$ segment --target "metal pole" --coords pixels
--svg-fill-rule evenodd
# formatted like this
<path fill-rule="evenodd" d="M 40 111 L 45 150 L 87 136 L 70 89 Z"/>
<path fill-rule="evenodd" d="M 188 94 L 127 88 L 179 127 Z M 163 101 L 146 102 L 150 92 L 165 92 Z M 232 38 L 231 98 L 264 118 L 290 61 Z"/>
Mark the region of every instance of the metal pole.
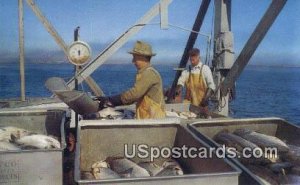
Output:
<path fill-rule="evenodd" d="M 20 76 L 21 88 L 20 86 L 21 94 L 21 101 L 25 101 L 25 76 L 24 59 L 24 31 L 23 14 L 23 0 L 19 0 L 18 2 L 19 12 L 18 10 L 19 24 L 19 49 L 20 67 Z"/>
<path fill-rule="evenodd" d="M 188 57 L 188 52 L 192 49 L 198 36 L 198 34 L 197 32 L 199 32 L 210 3 L 210 0 L 203 0 L 200 6 L 195 22 L 194 21 L 193 29 L 195 32 L 191 32 L 189 37 L 183 54 L 179 65 L 178 68 L 185 68 L 186 65 L 188 61 L 189 55 Z M 168 96 L 167 102 L 171 102 L 175 93 L 175 91 L 177 84 L 179 78 L 182 72 L 183 71 L 177 71 L 171 88 L 170 92 Z"/>
<path fill-rule="evenodd" d="M 36 5 L 34 0 L 26 0 L 27 3 L 35 14 L 39 19 L 46 29 L 53 37 L 58 45 L 62 48 L 66 56 L 68 56 L 68 49 L 66 44 L 62 38 L 59 35 L 55 29 L 42 13 L 41 11 Z"/>
<path fill-rule="evenodd" d="M 137 33 L 149 22 L 157 15 L 160 13 L 160 3 L 158 3 L 152 7 L 145 15 L 138 20 L 135 25 L 124 32 L 126 33 L 123 34 L 113 42 L 106 48 L 92 61 L 88 64 L 81 70 L 78 73 L 78 79 L 79 83 L 80 83 L 89 76 L 101 65 L 110 57 L 121 47 L 128 41 L 130 37 L 134 36 Z M 74 89 L 74 78 L 73 78 L 66 84 L 72 89 Z M 163 3 L 169 4 L 173 1 L 171 0 L 167 0 Z"/>
<path fill-rule="evenodd" d="M 78 90 L 78 79 L 76 78 L 78 70 L 78 68 L 75 64 L 74 66 L 74 70 L 75 84 L 75 88 L 73 89 Z M 74 41 L 78 41 L 79 35 L 79 31 L 80 27 L 78 26 L 74 31 Z M 78 120 L 79 122 L 78 117 L 78 113 L 75 113 L 75 129 L 77 132 L 78 124 Z"/>
<path fill-rule="evenodd" d="M 68 55 L 68 47 L 67 45 L 55 29 L 43 14 L 36 4 L 34 0 L 26 0 L 27 3 L 35 14 L 46 29 L 51 35 L 59 46 L 61 47 L 64 52 L 67 57 Z M 89 76 L 87 81 L 86 79 L 86 82 L 91 89 L 95 95 L 103 95 L 103 91 L 101 89 L 94 80 L 90 77 Z"/>
<path fill-rule="evenodd" d="M 271 4 L 266 12 L 255 29 L 238 57 L 229 72 L 225 79 L 221 85 L 221 91 L 224 96 L 228 93 L 228 89 L 232 87 L 239 76 L 246 66 L 260 43 L 261 42 L 271 26 L 283 8 L 287 0 L 273 0 Z"/>

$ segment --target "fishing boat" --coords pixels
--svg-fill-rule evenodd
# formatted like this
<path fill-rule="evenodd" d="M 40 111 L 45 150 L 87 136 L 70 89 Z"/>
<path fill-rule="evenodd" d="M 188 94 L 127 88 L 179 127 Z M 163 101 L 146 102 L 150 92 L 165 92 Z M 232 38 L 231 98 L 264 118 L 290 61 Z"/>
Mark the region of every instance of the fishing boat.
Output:
<path fill-rule="evenodd" d="M 111 156 L 124 155 L 124 144 L 153 146 L 173 148 L 186 146 L 201 148 L 218 148 L 218 144 L 213 140 L 214 136 L 223 129 L 233 130 L 240 128 L 248 128 L 261 133 L 279 138 L 289 144 L 300 146 L 297 139 L 300 135 L 300 127 L 278 117 L 236 119 L 229 117 L 229 102 L 235 92 L 235 83 L 277 17 L 286 4 L 287 0 L 273 0 L 240 53 L 235 59 L 233 34 L 231 30 L 231 0 L 214 0 L 214 35 L 207 35 L 199 32 L 212 0 L 202 0 L 193 27 L 189 29 L 168 23 L 168 9 L 173 0 L 161 0 L 151 8 L 134 24 L 99 53 L 95 58 L 91 59 L 91 50 L 88 44 L 79 38 L 79 26 L 74 31 L 74 42 L 68 46 L 43 13 L 34 0 L 24 0 L 59 46 L 72 64 L 74 64 L 74 75 L 66 83 L 55 77 L 46 82 L 47 89 L 68 90 L 66 94 L 57 97 L 25 98 L 24 47 L 23 10 L 23 0 L 19 0 L 19 26 L 20 68 L 21 99 L 1 99 L 0 104 L 0 126 L 14 126 L 58 137 L 61 143 L 62 148 L 56 150 L 0 151 L 0 184 L 163 184 L 252 184 L 269 184 L 258 174 L 254 173 L 237 159 L 229 158 L 227 154 L 224 158 L 218 158 L 214 152 L 212 158 L 187 158 L 181 157 L 177 160 L 187 173 L 181 176 L 149 177 L 106 179 L 86 179 L 82 177 L 83 171 L 88 171 L 93 163 Z M 175 78 L 170 89 L 166 95 L 166 110 L 180 112 L 191 110 L 191 104 L 174 100 L 175 90 L 179 76 L 186 67 L 188 60 L 188 51 L 193 48 L 199 34 L 207 39 L 206 63 L 210 63 L 217 89 L 211 100 L 213 104 L 210 119 L 198 117 L 191 119 L 174 118 L 142 120 L 113 120 L 85 119 L 78 113 L 88 111 L 94 106 L 91 96 L 101 96 L 105 94 L 90 75 L 112 56 L 134 35 L 146 26 L 151 25 L 150 21 L 157 16 L 161 17 L 158 24 L 161 29 L 175 28 L 190 33 L 181 59 L 176 70 Z M 88 93 L 74 93 L 82 82 L 87 83 L 92 92 Z M 123 106 L 121 108 L 135 111 L 135 105 Z M 148 160 L 136 156 L 131 160 L 138 162 Z M 73 50 L 80 51 L 81 55 L 73 55 Z M 213 45 L 213 58 L 208 57 Z M 160 157 L 155 160 L 161 164 L 164 158 Z"/>

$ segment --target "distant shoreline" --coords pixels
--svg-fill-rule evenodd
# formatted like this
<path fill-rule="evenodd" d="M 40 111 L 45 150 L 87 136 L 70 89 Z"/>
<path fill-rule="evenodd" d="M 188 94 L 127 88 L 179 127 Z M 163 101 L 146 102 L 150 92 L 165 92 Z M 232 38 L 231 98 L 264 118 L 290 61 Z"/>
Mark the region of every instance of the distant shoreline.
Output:
<path fill-rule="evenodd" d="M 281 64 L 275 65 L 277 64 L 272 65 L 256 64 L 249 64 L 246 66 L 253 67 L 272 67 L 279 68 L 277 67 L 292 68 L 300 68 L 300 65 L 279 65 Z M 55 62 L 51 63 L 49 62 L 45 63 L 39 62 L 25 62 L 25 66 L 27 64 L 35 64 L 42 65 L 40 64 L 53 65 L 68 64 L 72 65 L 68 62 L 61 61 L 63 62 Z M 170 63 L 158 62 L 160 63 L 154 62 L 153 65 L 163 65 L 176 67 L 179 64 L 175 63 Z M 110 62 L 102 64 L 105 65 L 128 65 L 132 64 L 130 62 L 122 63 L 117 63 Z M 14 64 L 18 65 L 18 62 L 0 62 L 0 67 L 1 65 Z"/>

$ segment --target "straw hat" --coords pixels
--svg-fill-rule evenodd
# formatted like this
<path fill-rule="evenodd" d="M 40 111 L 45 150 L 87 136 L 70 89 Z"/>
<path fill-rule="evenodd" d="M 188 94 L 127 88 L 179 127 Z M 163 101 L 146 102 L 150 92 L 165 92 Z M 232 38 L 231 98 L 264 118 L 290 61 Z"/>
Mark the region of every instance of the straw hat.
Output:
<path fill-rule="evenodd" d="M 130 51 L 127 53 L 140 55 L 147 56 L 154 56 L 157 54 L 153 53 L 152 54 L 152 49 L 151 45 L 148 44 L 148 43 L 140 41 L 137 41 L 135 44 L 133 49 L 131 50 L 133 51 Z"/>

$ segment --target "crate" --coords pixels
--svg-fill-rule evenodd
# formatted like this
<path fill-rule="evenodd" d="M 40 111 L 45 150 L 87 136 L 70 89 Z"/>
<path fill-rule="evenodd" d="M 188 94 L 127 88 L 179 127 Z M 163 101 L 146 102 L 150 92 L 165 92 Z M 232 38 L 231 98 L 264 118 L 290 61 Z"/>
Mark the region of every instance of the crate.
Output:
<path fill-rule="evenodd" d="M 55 185 L 61 185 L 63 182 L 63 150 L 65 146 L 64 130 L 65 112 L 61 110 L 17 110 L 11 111 L 0 111 L 0 127 L 11 126 L 22 128 L 41 134 L 52 135 L 60 139 L 62 147 L 61 149 L 54 149 L 48 150 L 44 149 L 15 151 L 8 151 L 0 152 L 0 184 L 12 184 L 25 185 L 29 184 L 34 185 L 48 184 Z"/>
<path fill-rule="evenodd" d="M 203 147 L 207 148 L 209 146 L 198 138 L 186 128 L 180 125 L 178 119 L 164 119 L 160 120 L 114 120 L 110 121 L 84 120 L 80 121 L 78 129 L 78 142 L 76 147 L 75 168 L 75 179 L 78 184 L 165 184 L 210 184 L 219 185 L 229 184 L 231 185 L 238 184 L 238 177 L 241 171 L 226 159 L 218 159 L 215 155 L 211 158 L 185 158 L 183 157 L 176 159 L 187 173 L 181 176 L 133 178 L 107 179 L 101 180 L 87 180 L 81 179 L 81 171 L 89 171 L 93 163 L 100 160 L 104 160 L 110 156 L 124 156 L 124 145 L 132 146 L 134 145 L 145 144 L 150 147 L 152 146 L 163 147 L 181 147 L 184 145 L 187 147 L 194 147 L 198 148 Z M 139 159 L 137 156 L 132 159 L 134 162 L 149 161 L 149 159 Z M 165 159 L 158 158 L 154 161 L 160 165 Z"/>
<path fill-rule="evenodd" d="M 261 133 L 272 136 L 275 136 L 282 140 L 288 142 L 286 143 L 300 146 L 299 135 L 300 137 L 300 130 L 299 126 L 291 124 L 282 119 L 273 117 L 271 118 L 260 118 L 238 119 L 216 120 L 196 122 L 188 125 L 188 127 L 192 132 L 198 136 L 198 138 L 204 141 L 212 147 L 218 147 L 218 145 L 212 138 L 219 132 L 224 129 L 226 129 L 230 132 L 240 128 L 245 128 L 260 132 Z M 264 184 L 259 178 L 250 171 L 241 163 L 237 159 L 229 158 L 234 164 L 242 170 L 239 181 L 239 184 L 243 185 L 246 184 L 253 185 L 260 184 Z"/>

